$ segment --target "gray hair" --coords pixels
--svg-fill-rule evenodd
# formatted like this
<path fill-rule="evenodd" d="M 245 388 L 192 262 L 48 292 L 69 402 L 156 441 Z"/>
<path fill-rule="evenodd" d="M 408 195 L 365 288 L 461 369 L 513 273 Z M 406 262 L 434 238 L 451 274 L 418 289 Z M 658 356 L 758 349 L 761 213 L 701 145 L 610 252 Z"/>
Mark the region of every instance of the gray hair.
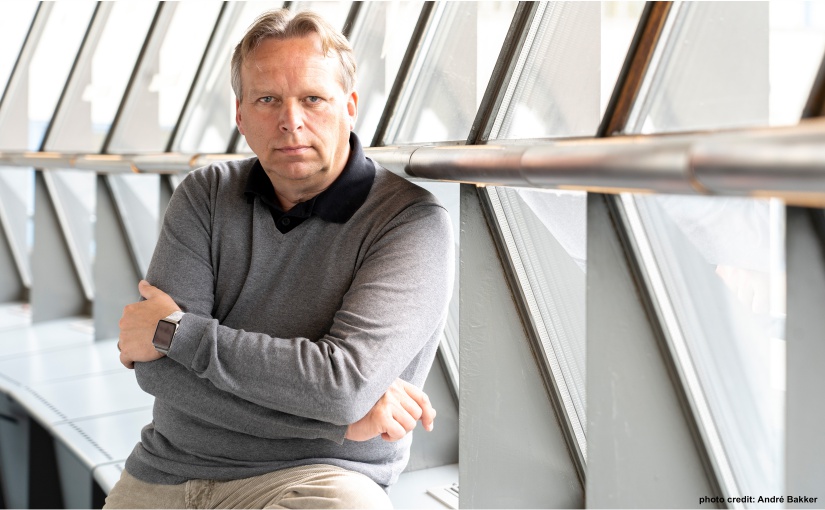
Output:
<path fill-rule="evenodd" d="M 265 12 L 256 19 L 234 50 L 231 61 L 231 82 L 233 90 L 239 101 L 242 97 L 241 68 L 245 60 L 264 40 L 273 39 L 283 40 L 303 37 L 313 33 L 319 34 L 324 54 L 328 56 L 332 53 L 336 54 L 341 65 L 341 83 L 347 93 L 353 91 L 356 79 L 356 66 L 352 48 L 345 37 L 322 17 L 316 13 L 309 11 L 293 12 L 286 9 L 278 9 Z"/>

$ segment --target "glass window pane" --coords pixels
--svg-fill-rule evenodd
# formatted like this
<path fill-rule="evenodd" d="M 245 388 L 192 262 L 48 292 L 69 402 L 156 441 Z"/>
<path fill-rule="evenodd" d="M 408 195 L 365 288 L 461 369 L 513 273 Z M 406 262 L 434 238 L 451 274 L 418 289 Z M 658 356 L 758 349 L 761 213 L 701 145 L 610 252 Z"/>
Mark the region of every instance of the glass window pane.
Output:
<path fill-rule="evenodd" d="M 169 138 L 177 122 L 209 38 L 215 26 L 222 3 L 216 0 L 188 0 L 165 3 L 153 35 L 156 41 L 159 35 L 163 39 L 151 45 L 143 57 L 140 71 L 130 89 L 130 93 L 107 150 L 108 153 L 162 152 L 166 150 Z"/>
<path fill-rule="evenodd" d="M 85 152 L 99 152 L 117 112 L 157 7 L 157 2 L 112 2 L 100 4 L 89 41 L 68 86 L 66 97 L 56 115 L 55 121 L 46 144 L 46 150 Z"/>
<path fill-rule="evenodd" d="M 121 218 L 127 240 L 135 257 L 138 269 L 142 275 L 146 274 L 159 233 L 160 191 L 159 175 L 112 175 L 108 176 L 108 182 Z"/>
<path fill-rule="evenodd" d="M 16 101 L 25 101 L 28 106 L 28 126 L 26 150 L 40 150 L 47 127 L 55 112 L 57 102 L 68 80 L 68 76 L 90 22 L 96 3 L 91 1 L 78 1 L 76 2 L 52 2 L 47 23 L 28 66 L 28 79 L 20 90 L 16 91 Z"/>
<path fill-rule="evenodd" d="M 587 194 L 582 192 L 524 189 L 501 187 L 486 187 L 507 250 L 510 263 L 518 280 L 519 289 L 528 307 L 533 330 L 539 338 L 546 361 L 557 384 L 567 417 L 583 454 L 586 459 L 586 379 L 585 362 L 586 258 Z"/>
<path fill-rule="evenodd" d="M 324 17 L 329 23 L 338 28 L 342 29 L 351 7 L 352 1 L 323 0 L 318 1 L 301 1 L 295 2 L 290 8 L 297 12 L 308 10 L 314 11 Z"/>
<path fill-rule="evenodd" d="M 19 62 L 14 79 L 5 93 L 0 131 L 0 150 L 18 151 L 23 150 L 39 150 L 74 61 L 95 9 L 96 2 L 79 0 L 75 2 L 43 2 L 38 13 L 38 22 L 43 30 L 34 32 L 28 43 L 32 49 L 29 58 L 25 58 Z M 34 172 L 30 169 L 3 169 L 0 185 L 0 208 L 8 223 L 7 233 L 10 237 L 17 263 L 25 282 L 31 283 L 30 253 L 33 243 L 34 188 L 33 181 Z M 18 20 L 28 31 L 31 21 L 22 22 Z M 14 59 L 20 54 L 18 46 Z M 4 22 L 11 19 L 3 16 Z"/>
<path fill-rule="evenodd" d="M 82 286 L 89 300 L 93 298 L 93 264 L 95 252 L 94 235 L 95 214 L 97 201 L 96 190 L 96 176 L 93 172 L 65 169 L 43 172 L 50 195 L 58 212 L 58 218 Z"/>
<path fill-rule="evenodd" d="M 370 145 L 399 68 L 424 3 L 416 0 L 408 2 L 371 2 L 365 3 L 354 28 L 351 40 L 358 67 L 358 81 L 355 88 L 359 93 L 359 107 L 355 130 L 364 146 Z"/>
<path fill-rule="evenodd" d="M 795 124 L 799 121 L 802 111 L 809 96 L 816 74 L 825 55 L 825 4 L 811 1 L 770 2 L 770 125 Z"/>
<path fill-rule="evenodd" d="M 192 91 L 192 96 L 182 119 L 172 150 L 176 152 L 199 153 L 223 153 L 227 151 L 230 139 L 235 129 L 235 100 L 230 81 L 230 63 L 232 52 L 246 30 L 262 12 L 281 6 L 270 1 L 257 0 L 244 2 L 226 2 L 225 13 L 217 27 L 200 76 Z"/>
<path fill-rule="evenodd" d="M 3 5 L 3 14 L 0 18 L 0 97 L 4 91 L 14 65 L 19 55 L 22 45 L 31 25 L 33 18 L 38 6 L 38 2 L 31 0 L 7 0 Z"/>
<path fill-rule="evenodd" d="M 402 91 L 397 110 L 391 120 L 385 142 L 389 144 L 466 140 L 516 8 L 517 2 L 437 2 L 432 22 L 425 34 L 421 50 L 413 65 L 412 74 Z"/>
<path fill-rule="evenodd" d="M 784 206 L 777 201 L 722 197 L 636 196 L 635 202 L 671 302 L 712 416 L 741 494 L 781 494 L 783 489 L 785 268 L 784 263 Z"/>
<path fill-rule="evenodd" d="M 655 133 L 737 127 L 767 124 L 769 88 L 768 77 L 768 2 L 674 2 L 663 33 L 626 127 L 627 133 Z"/>
<path fill-rule="evenodd" d="M 600 4 L 595 2 L 541 2 L 537 8 L 537 12 L 529 31 L 489 137 L 493 139 L 535 138 L 591 135 L 596 132 L 599 122 L 600 29 L 601 19 Z"/>
<path fill-rule="evenodd" d="M 9 167 L 0 167 L 0 228 L 4 229 L 10 249 L 24 285 L 29 288 L 31 284 L 31 267 L 29 254 L 33 243 L 32 230 L 33 217 L 34 193 L 33 170 L 29 169 Z"/>

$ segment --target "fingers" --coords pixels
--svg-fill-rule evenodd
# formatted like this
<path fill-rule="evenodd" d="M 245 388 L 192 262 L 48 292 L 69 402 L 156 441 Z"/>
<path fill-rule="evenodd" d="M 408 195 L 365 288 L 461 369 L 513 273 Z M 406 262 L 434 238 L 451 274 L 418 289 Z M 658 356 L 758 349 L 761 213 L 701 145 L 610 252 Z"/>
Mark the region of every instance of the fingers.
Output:
<path fill-rule="evenodd" d="M 379 435 L 386 441 L 396 441 L 405 437 L 409 432 L 413 430 L 420 418 L 426 430 L 431 431 L 436 414 L 427 395 L 415 386 L 398 379 L 390 387 L 365 416 L 355 423 L 348 426 L 345 438 L 356 441 L 363 441 L 371 439 Z"/>
<path fill-rule="evenodd" d="M 139 292 L 142 297 L 146 299 L 149 299 L 155 295 L 158 289 L 150 284 L 145 280 L 140 280 L 138 287 Z"/>
<path fill-rule="evenodd" d="M 384 421 L 384 431 L 381 436 L 384 440 L 392 442 L 397 441 L 405 437 L 407 433 L 415 427 L 416 421 L 411 418 L 406 412 L 398 413 L 393 412 L 391 416 Z"/>
<path fill-rule="evenodd" d="M 436 416 L 436 412 L 431 403 L 427 394 L 415 386 L 405 381 L 398 379 L 406 394 L 407 398 L 401 400 L 404 406 L 416 420 L 421 420 L 422 424 L 427 431 L 432 431 L 434 426 L 434 421 Z"/>
<path fill-rule="evenodd" d="M 125 354 L 121 352 L 119 357 L 121 364 L 122 364 L 128 369 L 134 369 L 134 362 L 128 358 Z"/>

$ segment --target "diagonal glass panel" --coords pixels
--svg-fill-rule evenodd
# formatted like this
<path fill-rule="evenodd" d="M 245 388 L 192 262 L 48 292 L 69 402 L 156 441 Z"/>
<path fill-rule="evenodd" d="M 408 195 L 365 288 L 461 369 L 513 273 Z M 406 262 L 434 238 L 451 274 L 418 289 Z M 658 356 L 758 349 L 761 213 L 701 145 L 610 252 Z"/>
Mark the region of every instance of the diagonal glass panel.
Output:
<path fill-rule="evenodd" d="M 331 24 L 336 27 L 342 28 L 346 20 L 352 2 L 346 1 L 302 1 L 292 4 L 290 9 L 297 12 L 311 10 L 321 15 Z M 250 153 L 252 152 L 247 143 L 245 137 L 240 136 L 235 151 L 241 153 Z"/>
<path fill-rule="evenodd" d="M 126 97 L 106 150 L 107 153 L 161 152 L 166 149 L 201 59 L 192 57 L 203 54 L 221 7 L 221 2 L 215 1 L 191 1 L 166 2 L 156 19 L 151 39 L 146 44 L 139 69 Z M 144 275 L 147 270 L 158 234 L 159 198 L 159 175 L 109 175 L 106 180 L 116 205 L 139 272 Z"/>
<path fill-rule="evenodd" d="M 648 247 L 640 262 L 650 277 L 652 294 L 660 311 L 670 348 L 720 487 L 726 496 L 782 493 L 784 380 L 784 208 L 781 203 L 737 198 L 627 195 L 621 200 L 637 245 Z M 627 133 L 657 133 L 768 124 L 771 84 L 769 4 L 765 2 L 675 2 L 625 129 Z"/>
<path fill-rule="evenodd" d="M 401 91 L 398 107 L 391 118 L 384 144 L 415 143 L 466 140 L 516 8 L 517 2 L 482 2 L 438 2 L 430 25 L 427 29 L 420 49 L 413 63 L 411 76 Z"/>
<path fill-rule="evenodd" d="M 336 27 L 343 28 L 346 19 L 351 7 L 352 1 L 321 0 L 317 1 L 298 1 L 291 4 L 290 9 L 298 12 L 308 10 L 314 11 L 322 16 L 331 24 Z"/>
<path fill-rule="evenodd" d="M 201 73 L 191 92 L 191 98 L 182 116 L 172 147 L 172 152 L 199 153 L 225 153 L 235 128 L 235 99 L 230 82 L 230 59 L 235 46 L 241 39 L 244 32 L 259 14 L 267 10 L 279 7 L 278 3 L 257 0 L 244 2 L 227 2 L 224 14 L 214 32 L 212 42 L 207 52 Z"/>
<path fill-rule="evenodd" d="M 825 55 L 825 5 L 820 2 L 791 0 L 783 2 L 770 2 L 770 44 L 769 48 L 770 70 L 770 125 L 796 124 L 799 120 L 813 85 L 816 74 Z"/>
<path fill-rule="evenodd" d="M 517 280 L 518 290 L 528 313 L 531 329 L 537 337 L 539 350 L 545 357 L 570 428 L 578 444 L 582 460 L 586 460 L 587 444 L 586 437 L 585 338 L 586 282 L 586 225 L 587 195 L 582 192 L 525 189 L 502 187 L 486 187 L 485 191 L 488 195 L 507 254 L 508 262 Z"/>
<path fill-rule="evenodd" d="M 492 128 L 488 139 L 538 138 L 593 135 L 599 124 L 599 96 L 601 7 L 597 2 L 542 2 L 538 6 Z"/>
<path fill-rule="evenodd" d="M 10 75 L 0 108 L 0 150 L 18 151 L 39 149 L 95 9 L 96 3 L 91 1 L 41 3 L 35 21 L 27 13 L 33 8 L 29 2 L 10 2 L 4 6 L 3 24 L 12 22 L 15 26 L 3 31 L 4 37 L 9 37 L 21 30 L 31 30 L 24 48 L 16 47 L 13 59 L 17 61 L 14 75 Z M 34 189 L 32 169 L 3 168 L 0 172 L 0 219 L 4 224 L 24 286 L 30 286 L 31 278 L 30 254 L 33 243 Z M 16 9 L 20 17 L 16 18 L 9 15 Z"/>
<path fill-rule="evenodd" d="M 784 207 L 780 202 L 729 197 L 637 196 L 635 202 L 673 310 L 703 393 L 740 494 L 781 494 L 783 489 L 784 345 L 785 300 L 784 235 Z"/>
<path fill-rule="evenodd" d="M 6 91 L 15 64 L 19 59 L 21 67 L 26 65 L 28 56 L 23 54 L 23 44 L 27 36 L 36 39 L 39 35 L 39 28 L 32 26 L 39 2 L 27 0 L 7 2 L 4 6 L 4 14 L 0 19 L 0 96 L 10 103 L 1 106 L 0 121 L 0 147 L 17 146 L 26 147 L 26 132 L 18 127 L 26 124 L 26 104 L 16 108 L 10 102 L 16 100 L 13 87 Z M 0 167 L 0 227 L 4 232 L 19 274 L 24 286 L 31 287 L 31 274 L 27 248 L 26 233 L 28 218 L 31 214 L 33 189 L 30 170 Z"/>
<path fill-rule="evenodd" d="M 33 0 L 12 0 L 4 3 L 3 7 L 4 11 L 0 21 L 0 98 L 5 88 L 15 63 L 20 53 L 24 40 L 28 33 L 39 3 Z"/>
<path fill-rule="evenodd" d="M 85 43 L 81 51 L 44 144 L 46 150 L 73 152 L 99 152 L 114 121 L 157 9 L 157 2 L 115 2 L 99 4 Z M 93 295 L 92 267 L 95 253 L 94 230 L 96 203 L 96 175 L 90 172 L 63 170 L 46 173 L 46 182 L 53 200 L 81 282 L 89 300 Z"/>
<path fill-rule="evenodd" d="M 164 152 L 178 119 L 210 36 L 215 26 L 222 2 L 215 0 L 185 0 L 164 3 L 150 42 L 144 54 L 137 74 L 121 111 L 118 123 L 114 128 L 106 153 Z"/>
<path fill-rule="evenodd" d="M 541 2 L 529 27 L 508 84 L 502 94 L 501 104 L 491 127 L 488 140 L 589 136 L 596 133 L 602 115 L 609 101 L 644 6 L 643 1 L 613 1 L 600 3 L 586 2 Z"/>
<path fill-rule="evenodd" d="M 30 43 L 35 45 L 30 58 L 21 62 L 4 100 L 9 106 L 16 105 L 20 108 L 8 115 L 4 115 L 0 129 L 0 150 L 39 150 L 68 77 L 95 8 L 95 2 L 80 1 L 70 3 L 58 2 L 49 4 L 45 12 L 47 18 L 41 32 Z M 29 126 L 21 130 L 19 126 Z M 14 130 L 9 129 L 11 125 L 15 126 Z"/>
<path fill-rule="evenodd" d="M 34 187 L 32 170 L 8 167 L 0 167 L 0 228 L 5 234 L 13 258 L 24 287 L 31 288 L 31 267 L 29 254 L 33 240 L 31 236 L 31 222 L 33 215 L 33 199 Z"/>
<path fill-rule="evenodd" d="M 107 134 L 112 124 L 137 61 L 138 56 L 157 8 L 157 2 L 114 2 L 109 4 L 103 3 L 95 19 L 95 26 L 74 71 L 45 145 L 46 150 L 74 152 L 100 152 Z"/>
<path fill-rule="evenodd" d="M 657 46 L 626 128 L 627 133 L 656 133 L 764 125 L 768 118 L 769 71 L 768 62 L 769 36 L 769 10 L 767 2 L 686 2 L 676 1 L 670 11 L 662 37 Z"/>
<path fill-rule="evenodd" d="M 358 82 L 355 89 L 359 91 L 359 108 L 355 131 L 365 146 L 370 145 L 397 73 L 423 6 L 423 1 L 411 1 L 407 2 L 369 2 L 364 5 L 352 33 L 351 40 L 358 67 Z"/>
<path fill-rule="evenodd" d="M 139 272 L 144 276 L 147 272 L 159 233 L 160 193 L 159 175 L 109 175 L 107 181 L 110 188 L 121 219 L 122 224 Z M 106 239 L 97 242 L 108 242 Z"/>

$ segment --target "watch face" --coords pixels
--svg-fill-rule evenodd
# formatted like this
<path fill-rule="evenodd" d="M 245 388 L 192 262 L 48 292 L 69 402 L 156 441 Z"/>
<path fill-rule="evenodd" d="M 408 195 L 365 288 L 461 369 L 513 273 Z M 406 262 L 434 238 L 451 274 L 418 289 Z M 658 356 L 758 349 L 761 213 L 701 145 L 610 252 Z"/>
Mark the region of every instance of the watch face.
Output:
<path fill-rule="evenodd" d="M 157 348 L 168 350 L 170 346 L 174 334 L 176 330 L 176 324 L 163 320 L 159 320 L 156 331 L 154 336 L 153 343 Z"/>

